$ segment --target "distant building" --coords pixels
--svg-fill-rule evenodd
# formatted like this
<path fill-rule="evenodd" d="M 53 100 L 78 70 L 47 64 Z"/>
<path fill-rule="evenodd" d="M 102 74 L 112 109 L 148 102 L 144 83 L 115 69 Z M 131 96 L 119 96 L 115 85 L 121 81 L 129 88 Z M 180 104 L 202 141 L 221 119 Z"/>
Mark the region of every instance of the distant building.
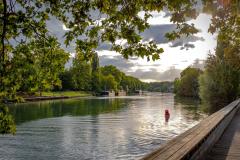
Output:
<path fill-rule="evenodd" d="M 142 90 L 135 90 L 135 92 L 134 93 L 138 95 L 142 95 L 143 94 Z"/>
<path fill-rule="evenodd" d="M 107 96 L 111 97 L 115 96 L 115 92 L 113 91 L 103 91 L 103 93 L 102 91 L 100 95 L 103 96 Z"/>
<path fill-rule="evenodd" d="M 116 92 L 116 96 L 126 96 L 127 95 L 126 91 L 122 90 L 120 90 Z"/>

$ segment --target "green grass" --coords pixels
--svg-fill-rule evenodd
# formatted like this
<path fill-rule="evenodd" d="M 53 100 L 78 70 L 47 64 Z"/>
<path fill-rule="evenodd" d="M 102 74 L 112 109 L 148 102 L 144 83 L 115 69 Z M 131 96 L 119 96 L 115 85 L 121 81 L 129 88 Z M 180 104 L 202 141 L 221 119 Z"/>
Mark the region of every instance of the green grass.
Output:
<path fill-rule="evenodd" d="M 91 96 L 91 94 L 83 91 L 60 91 L 58 92 L 42 92 L 42 96 L 61 96 L 76 97 L 80 97 Z"/>

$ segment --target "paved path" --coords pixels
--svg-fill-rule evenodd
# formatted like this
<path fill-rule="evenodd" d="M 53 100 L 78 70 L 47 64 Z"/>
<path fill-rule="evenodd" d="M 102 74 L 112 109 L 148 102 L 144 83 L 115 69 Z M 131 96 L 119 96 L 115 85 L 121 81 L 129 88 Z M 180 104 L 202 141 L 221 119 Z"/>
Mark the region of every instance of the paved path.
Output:
<path fill-rule="evenodd" d="M 210 151 L 207 157 L 207 160 L 240 160 L 240 110 L 239 110 L 226 130 L 218 141 L 213 147 Z"/>

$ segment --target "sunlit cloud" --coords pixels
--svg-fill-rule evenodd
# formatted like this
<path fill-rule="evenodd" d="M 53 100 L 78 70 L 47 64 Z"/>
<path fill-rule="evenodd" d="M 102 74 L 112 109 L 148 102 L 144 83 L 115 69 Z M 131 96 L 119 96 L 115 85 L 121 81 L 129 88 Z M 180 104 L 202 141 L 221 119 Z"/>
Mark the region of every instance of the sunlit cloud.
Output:
<path fill-rule="evenodd" d="M 68 31 L 72 29 L 68 28 L 63 24 L 62 23 L 62 28 L 64 31 Z"/>

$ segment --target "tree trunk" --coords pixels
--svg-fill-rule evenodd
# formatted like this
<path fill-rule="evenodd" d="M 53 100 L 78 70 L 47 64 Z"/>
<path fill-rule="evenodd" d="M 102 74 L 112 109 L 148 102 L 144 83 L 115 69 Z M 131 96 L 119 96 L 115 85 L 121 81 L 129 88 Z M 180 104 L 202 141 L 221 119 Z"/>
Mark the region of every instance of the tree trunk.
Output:
<path fill-rule="evenodd" d="M 0 86 L 3 86 L 0 88 L 0 92 L 1 90 L 5 90 L 4 89 L 3 79 L 5 75 L 5 38 L 6 34 L 7 18 L 7 1 L 5 0 L 3 0 L 3 17 L 1 17 L 3 20 L 2 32 L 1 39 L 1 43 L 2 47 L 1 48 L 0 63 L 1 67 L 0 65 L 1 69 L 0 67 Z"/>

